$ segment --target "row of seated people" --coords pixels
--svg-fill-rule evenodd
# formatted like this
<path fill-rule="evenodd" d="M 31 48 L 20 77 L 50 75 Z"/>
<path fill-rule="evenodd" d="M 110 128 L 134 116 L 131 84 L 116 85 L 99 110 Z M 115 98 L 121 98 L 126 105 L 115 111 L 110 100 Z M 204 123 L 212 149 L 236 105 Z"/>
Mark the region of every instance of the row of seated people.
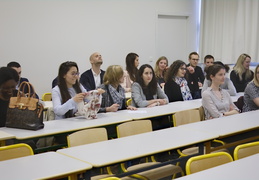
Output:
<path fill-rule="evenodd" d="M 154 70 L 150 65 L 146 64 L 137 69 L 139 62 L 137 53 L 129 53 L 126 58 L 126 64 L 128 64 L 130 58 L 136 69 L 134 70 L 136 74 L 131 74 L 129 68 L 127 68 L 128 76 L 136 78 L 132 82 L 130 89 L 132 92 L 132 106 L 126 107 L 124 93 L 127 88 L 123 88 L 122 84 L 125 84 L 126 74 L 120 66 L 108 66 L 106 73 L 100 69 L 102 62 L 102 58 L 99 53 L 95 53 L 90 56 L 90 61 L 93 68 L 83 73 L 79 82 L 79 70 L 76 62 L 65 62 L 60 65 L 58 78 L 59 84 L 52 89 L 52 95 L 54 110 L 57 119 L 65 118 L 74 116 L 78 109 L 77 104 L 85 100 L 89 90 L 99 88 L 105 90 L 102 97 L 101 107 L 97 110 L 100 112 L 106 112 L 115 111 L 128 108 L 133 110 L 139 107 L 149 107 L 167 104 L 168 102 L 188 100 L 198 98 L 200 90 L 198 86 L 202 86 L 202 82 L 206 83 L 203 87 L 203 102 L 207 119 L 228 115 L 228 112 L 236 108 L 231 102 L 228 102 L 230 93 L 235 92 L 234 88 L 227 87 L 229 94 L 225 92 L 223 84 L 231 84 L 231 81 L 225 79 L 226 67 L 219 63 L 222 70 L 222 80 L 218 80 L 216 87 L 214 85 L 218 76 L 214 73 L 213 69 L 208 66 L 206 72 L 206 80 L 201 79 L 204 77 L 202 70 L 198 65 L 199 56 L 196 52 L 192 52 L 189 56 L 189 61 L 191 63 L 187 65 L 181 60 L 174 61 L 164 74 L 164 91 L 157 84 L 161 82 L 161 77 L 158 81 L 157 70 L 161 61 L 158 61 L 158 66 Z M 245 94 L 245 102 L 244 111 L 258 109 L 257 95 L 258 87 L 256 84 L 257 78 L 257 73 L 255 73 L 253 81 L 247 87 Z M 237 67 L 239 63 L 245 70 L 241 77 L 236 73 L 237 77 L 243 79 L 245 86 L 251 80 L 250 76 L 254 73 L 249 70 L 250 56 L 242 54 L 238 60 Z M 5 81 L 1 86 L 1 91 L 5 88 Z M 198 91 L 192 91 L 194 86 L 198 87 Z M 1 125 L 4 126 L 5 120 L 3 116 Z M 101 72 L 98 74 L 94 73 L 96 69 Z M 93 73 L 93 79 L 89 74 Z M 84 76 L 91 80 L 85 80 Z M 18 82 L 21 78 L 15 83 L 15 88 Z M 245 81 L 248 76 L 250 79 Z M 239 71 L 234 68 L 237 73 Z M 7 90 L 14 90 L 12 88 Z M 215 65 L 210 67 L 216 67 Z M 91 87 L 86 89 L 85 87 Z M 88 83 L 88 85 L 83 86 Z"/>

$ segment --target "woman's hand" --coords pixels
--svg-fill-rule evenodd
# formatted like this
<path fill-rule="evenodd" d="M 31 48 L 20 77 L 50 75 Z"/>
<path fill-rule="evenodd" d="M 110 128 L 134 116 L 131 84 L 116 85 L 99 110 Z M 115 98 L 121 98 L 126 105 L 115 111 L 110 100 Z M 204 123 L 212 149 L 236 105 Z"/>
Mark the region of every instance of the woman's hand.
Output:
<path fill-rule="evenodd" d="M 153 107 L 158 105 L 158 102 L 155 102 L 151 104 L 146 107 Z"/>
<path fill-rule="evenodd" d="M 119 105 L 120 104 L 115 104 L 111 105 L 111 106 L 106 108 L 106 112 L 114 112 L 118 111 Z"/>
<path fill-rule="evenodd" d="M 132 106 L 128 106 L 127 109 L 130 110 L 137 110 L 137 108 Z"/>
<path fill-rule="evenodd" d="M 78 93 L 80 94 L 76 94 L 73 98 L 73 100 L 77 103 L 82 102 L 87 93 Z"/>
<path fill-rule="evenodd" d="M 167 104 L 167 103 L 166 99 L 157 99 L 157 101 L 159 105 L 163 105 Z"/>

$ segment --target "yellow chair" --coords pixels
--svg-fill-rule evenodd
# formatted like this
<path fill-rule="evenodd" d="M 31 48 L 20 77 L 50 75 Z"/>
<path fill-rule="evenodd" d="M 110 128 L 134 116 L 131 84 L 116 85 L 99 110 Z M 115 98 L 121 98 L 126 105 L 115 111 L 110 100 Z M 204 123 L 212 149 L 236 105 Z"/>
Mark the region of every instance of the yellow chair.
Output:
<path fill-rule="evenodd" d="M 197 109 L 193 109 L 176 112 L 177 113 L 173 114 L 173 123 L 174 127 L 181 125 L 197 122 L 203 120 L 204 116 L 202 115 L 204 111 L 202 107 L 201 107 Z M 198 153 L 198 147 L 190 147 L 192 148 L 187 148 L 183 150 L 182 151 L 178 149 L 177 151 L 181 157 Z M 215 140 L 213 141 L 222 144 L 224 144 L 225 143 L 219 140 Z M 224 151 L 226 151 L 225 148 Z M 223 150 L 218 150 L 221 151 Z"/>
<path fill-rule="evenodd" d="M 42 96 L 42 100 L 45 101 L 51 101 L 52 99 L 52 94 L 50 93 L 44 93 Z"/>
<path fill-rule="evenodd" d="M 126 105 L 129 106 L 131 105 L 132 101 L 132 99 L 128 99 L 126 102 Z"/>
<path fill-rule="evenodd" d="M 75 132 L 67 136 L 67 141 L 68 147 L 72 147 L 81 145 L 93 143 L 103 141 L 108 140 L 107 132 L 105 128 L 94 128 L 92 129 L 86 129 Z M 110 167 L 107 167 L 107 172 L 110 174 L 104 174 L 91 177 L 91 180 L 97 180 L 103 178 L 108 177 L 112 174 Z"/>
<path fill-rule="evenodd" d="M 0 147 L 0 161 L 12 159 L 27 156 L 34 155 L 32 148 L 29 145 L 22 143 L 18 144 L 11 145 Z"/>
<path fill-rule="evenodd" d="M 136 121 L 132 121 L 123 123 L 117 126 L 117 132 L 118 138 L 129 136 L 152 131 L 152 125 L 150 120 L 140 120 Z M 138 173 L 130 176 L 141 179 L 160 179 L 165 177 L 172 176 L 177 173 L 182 173 L 182 171 L 181 167 L 169 164 L 169 165 L 164 166 L 146 171 Z M 151 155 L 152 162 L 148 162 L 135 165 L 126 168 L 124 163 L 121 164 L 122 169 L 125 173 L 126 172 L 153 165 L 157 164 L 160 162 L 156 162 L 154 157 L 152 156 Z"/>
<path fill-rule="evenodd" d="M 234 160 L 237 160 L 251 155 L 259 153 L 259 141 L 255 142 L 249 143 L 238 145 L 234 150 Z"/>
<path fill-rule="evenodd" d="M 214 153 L 202 155 L 197 156 L 189 158 L 186 164 L 186 173 L 187 175 L 204 170 L 217 166 L 230 162 L 234 161 L 233 160 L 230 154 L 225 152 L 216 152 L 218 153 Z"/>

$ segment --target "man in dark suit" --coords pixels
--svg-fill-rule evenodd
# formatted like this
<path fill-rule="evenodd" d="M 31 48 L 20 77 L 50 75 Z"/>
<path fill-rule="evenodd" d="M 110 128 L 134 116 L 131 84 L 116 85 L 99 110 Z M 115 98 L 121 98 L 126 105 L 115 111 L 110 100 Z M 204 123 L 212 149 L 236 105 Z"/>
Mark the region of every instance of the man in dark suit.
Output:
<path fill-rule="evenodd" d="M 87 91 L 94 90 L 98 87 L 103 83 L 103 78 L 105 71 L 104 72 L 101 68 L 101 66 L 103 62 L 101 54 L 97 52 L 96 52 L 92 54 L 89 59 L 92 66 L 92 68 L 86 71 L 82 74 L 80 78 L 80 82 L 84 87 Z"/>
<path fill-rule="evenodd" d="M 19 80 L 17 85 L 16 87 L 17 91 L 21 83 L 25 81 L 25 82 L 29 82 L 29 80 L 27 78 L 21 77 L 21 71 L 22 73 L 21 66 L 18 62 L 12 61 L 13 62 L 9 62 L 7 65 L 7 67 L 8 67 L 12 68 L 16 70 L 19 76 Z M 25 93 L 29 93 L 29 91 L 27 87 L 25 87 Z M 39 98 L 38 96 L 35 91 L 36 98 L 40 99 Z M 32 89 L 31 92 L 32 93 L 33 93 Z"/>

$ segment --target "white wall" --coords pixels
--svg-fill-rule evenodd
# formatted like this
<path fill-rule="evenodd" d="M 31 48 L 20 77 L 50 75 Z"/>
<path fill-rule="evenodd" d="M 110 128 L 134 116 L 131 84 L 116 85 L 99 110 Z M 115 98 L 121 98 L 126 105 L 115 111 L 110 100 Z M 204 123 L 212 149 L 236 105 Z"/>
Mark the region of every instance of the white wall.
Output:
<path fill-rule="evenodd" d="M 140 57 L 140 64 L 149 63 L 153 66 L 156 59 L 163 54 L 156 54 L 156 29 L 158 13 L 173 14 L 190 14 L 189 26 L 192 27 L 188 33 L 190 34 L 190 40 L 187 52 L 195 51 L 197 48 L 196 44 L 197 38 L 197 1 L 191 0 L 65 0 L 46 0 L 42 1 L 32 0 L 0 0 L 0 66 L 4 66 L 11 61 L 18 61 L 22 67 L 22 76 L 28 78 L 33 84 L 40 97 L 45 92 L 51 92 L 51 83 L 57 74 L 59 65 L 63 62 L 69 60 L 77 61 L 81 73 L 90 68 L 89 57 L 92 53 L 97 51 L 102 54 L 104 62 L 102 69 L 106 69 L 110 64 L 118 64 L 125 67 L 125 58 L 128 52 L 136 52 Z M 175 59 L 170 59 L 171 64 Z"/>

